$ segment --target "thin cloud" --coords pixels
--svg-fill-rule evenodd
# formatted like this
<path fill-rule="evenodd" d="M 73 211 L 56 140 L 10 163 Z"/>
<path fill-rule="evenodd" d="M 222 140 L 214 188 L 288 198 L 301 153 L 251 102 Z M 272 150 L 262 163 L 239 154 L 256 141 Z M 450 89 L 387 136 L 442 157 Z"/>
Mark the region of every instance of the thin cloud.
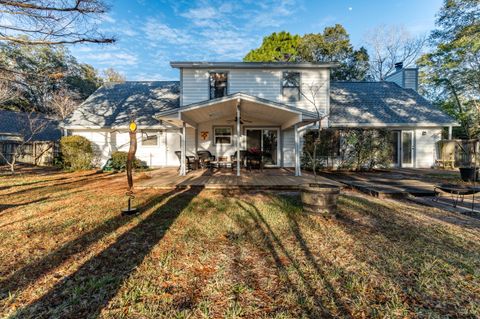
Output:
<path fill-rule="evenodd" d="M 84 58 L 95 61 L 99 64 L 108 65 L 137 65 L 138 61 L 138 57 L 136 55 L 124 52 L 96 52 L 98 53 L 87 54 L 83 56 Z"/>
<path fill-rule="evenodd" d="M 184 44 L 190 42 L 191 38 L 188 34 L 183 31 L 179 29 L 173 28 L 164 23 L 152 18 L 149 18 L 146 23 L 143 29 L 145 33 L 147 38 L 152 41 L 165 41 L 172 44 Z"/>

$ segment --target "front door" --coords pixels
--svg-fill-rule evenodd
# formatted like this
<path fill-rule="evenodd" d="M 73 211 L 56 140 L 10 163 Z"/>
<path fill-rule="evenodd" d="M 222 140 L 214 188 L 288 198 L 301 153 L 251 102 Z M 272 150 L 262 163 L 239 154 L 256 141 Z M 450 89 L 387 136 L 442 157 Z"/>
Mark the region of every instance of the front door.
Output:
<path fill-rule="evenodd" d="M 280 151 L 279 142 L 279 130 L 274 128 L 249 128 L 246 129 L 247 143 L 247 150 L 254 148 L 261 150 L 263 155 L 262 159 L 266 167 L 275 167 L 279 166 L 279 149 Z"/>
<path fill-rule="evenodd" d="M 401 166 L 404 167 L 413 167 L 414 161 L 414 138 L 413 131 L 401 131 Z"/>

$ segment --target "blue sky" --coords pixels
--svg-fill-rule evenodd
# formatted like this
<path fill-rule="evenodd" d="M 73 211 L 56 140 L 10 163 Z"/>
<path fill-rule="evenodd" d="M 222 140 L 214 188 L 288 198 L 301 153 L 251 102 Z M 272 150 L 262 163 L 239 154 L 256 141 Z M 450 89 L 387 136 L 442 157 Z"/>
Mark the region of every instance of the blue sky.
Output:
<path fill-rule="evenodd" d="M 88 63 L 101 70 L 111 66 L 124 74 L 128 80 L 165 80 L 178 79 L 178 71 L 170 68 L 169 61 L 177 60 L 240 61 L 249 50 L 258 46 L 264 36 L 272 32 L 285 30 L 295 34 L 316 33 L 321 32 L 325 27 L 339 23 L 346 28 L 355 47 L 363 45 L 366 34 L 371 30 L 382 25 L 404 26 L 412 35 L 427 33 L 434 27 L 435 16 L 442 5 L 442 0 L 320 0 L 316 1 L 298 0 L 287 0 L 265 1 L 257 0 L 221 1 L 212 0 L 196 1 L 111 0 L 111 11 L 101 19 L 100 30 L 109 35 L 114 35 L 118 41 L 113 45 L 78 45 L 71 48 L 72 53 L 82 62 Z"/>

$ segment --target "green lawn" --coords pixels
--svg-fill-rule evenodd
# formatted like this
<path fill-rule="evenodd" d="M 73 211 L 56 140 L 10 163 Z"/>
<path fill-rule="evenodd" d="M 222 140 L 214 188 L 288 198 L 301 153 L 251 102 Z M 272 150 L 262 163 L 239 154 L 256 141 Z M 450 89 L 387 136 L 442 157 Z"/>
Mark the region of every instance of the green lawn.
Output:
<path fill-rule="evenodd" d="M 135 217 L 123 217 L 118 212 L 125 204 L 125 175 L 84 173 L 58 173 L 45 176 L 33 175 L 0 178 L 0 317 L 27 318 L 263 318 L 373 317 L 392 318 L 431 317 L 480 317 L 480 220 L 404 202 L 377 199 L 349 192 L 339 198 L 339 217 L 331 220 L 303 214 L 298 194 L 226 193 L 206 191 L 176 191 L 138 190 L 136 202 L 142 207 L 142 213 Z"/>

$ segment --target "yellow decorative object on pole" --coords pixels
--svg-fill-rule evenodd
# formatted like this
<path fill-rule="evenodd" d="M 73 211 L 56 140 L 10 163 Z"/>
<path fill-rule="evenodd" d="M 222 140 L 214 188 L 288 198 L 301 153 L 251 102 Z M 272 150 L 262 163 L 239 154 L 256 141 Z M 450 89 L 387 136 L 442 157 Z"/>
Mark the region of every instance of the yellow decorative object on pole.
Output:
<path fill-rule="evenodd" d="M 132 119 L 129 125 L 129 130 L 130 144 L 128 153 L 126 166 L 128 187 L 128 191 L 125 193 L 128 198 L 128 207 L 122 210 L 122 214 L 127 215 L 131 215 L 137 213 L 138 209 L 134 207 L 131 207 L 131 201 L 135 198 L 133 190 L 133 178 L 132 174 L 133 164 L 135 159 L 135 155 L 137 147 L 137 143 L 136 136 L 137 126 L 134 120 Z"/>

